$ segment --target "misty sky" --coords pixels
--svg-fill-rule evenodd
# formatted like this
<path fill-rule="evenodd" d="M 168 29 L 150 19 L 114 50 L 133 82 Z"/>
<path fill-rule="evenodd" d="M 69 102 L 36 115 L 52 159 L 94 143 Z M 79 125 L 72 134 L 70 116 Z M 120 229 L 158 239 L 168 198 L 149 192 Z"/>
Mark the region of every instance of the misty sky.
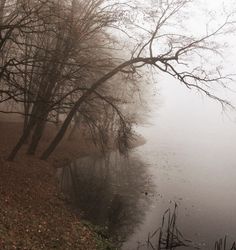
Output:
<path fill-rule="evenodd" d="M 215 101 L 211 100 L 202 94 L 197 93 L 195 90 L 190 90 L 172 78 L 163 76 L 158 81 L 160 95 L 156 97 L 158 100 L 158 104 L 153 107 L 153 114 L 155 113 L 155 122 L 163 124 L 163 127 L 166 126 L 173 130 L 180 129 L 181 127 L 185 127 L 186 131 L 191 134 L 191 130 L 195 128 L 203 133 L 212 129 L 219 129 L 219 133 L 223 133 L 223 129 L 236 129 L 236 122 L 235 124 L 236 113 L 229 110 L 222 114 L 222 108 L 220 104 Z M 236 44 L 236 35 L 227 35 L 224 42 L 229 45 L 223 49 L 225 56 L 222 61 L 227 72 L 236 73 L 235 65 L 236 51 L 234 44 Z M 218 20 L 220 24 L 220 17 L 222 14 L 222 5 L 223 1 L 219 0 L 196 0 L 197 3 L 201 2 L 203 6 L 199 5 L 199 6 L 205 9 L 205 13 L 210 12 L 214 13 L 215 16 L 220 15 Z M 227 90 L 222 88 L 219 88 L 216 93 L 221 96 L 230 99 L 232 103 L 236 104 L 236 92 Z M 204 16 L 197 16 L 194 9 L 192 8 L 193 13 L 195 13 L 194 17 L 192 20 L 191 24 L 194 28 L 194 31 L 199 32 L 199 27 L 205 27 L 202 21 L 202 26 L 198 25 L 203 19 Z M 236 91 L 236 80 L 230 87 L 234 88 Z M 227 1 L 228 6 L 230 1 Z M 161 101 L 161 107 L 159 104 Z"/>
<path fill-rule="evenodd" d="M 181 208 L 183 213 L 180 219 L 182 224 L 181 228 L 186 230 L 187 236 L 198 242 L 208 242 L 226 234 L 230 237 L 235 237 L 235 227 L 236 223 L 235 212 L 236 207 L 235 196 L 236 160 L 235 156 L 236 142 L 236 111 L 230 110 L 223 112 L 220 104 L 193 90 L 190 90 L 174 79 L 164 75 L 158 78 L 159 95 L 156 95 L 156 104 L 152 106 L 152 114 L 149 119 L 152 124 L 139 130 L 147 138 L 147 144 L 141 149 L 141 155 L 151 166 L 151 173 L 157 185 L 157 191 L 163 194 L 163 199 L 148 215 L 143 227 L 144 232 L 157 218 L 157 208 L 166 201 L 173 200 L 181 196 Z M 228 48 L 223 48 L 226 56 L 223 60 L 227 72 L 236 73 L 235 59 L 236 55 L 236 36 L 231 34 L 226 37 L 224 42 L 228 43 Z M 209 8 L 205 12 L 215 9 L 221 12 L 221 1 L 207 0 L 196 0 L 195 2 L 202 2 L 200 6 Z M 236 92 L 220 88 L 216 94 L 229 98 L 234 105 L 236 105 Z M 201 33 L 200 29 L 204 16 L 199 16 L 197 10 L 191 23 L 194 31 Z M 236 91 L 236 81 L 232 85 Z M 196 234 L 200 237 L 195 240 Z"/>

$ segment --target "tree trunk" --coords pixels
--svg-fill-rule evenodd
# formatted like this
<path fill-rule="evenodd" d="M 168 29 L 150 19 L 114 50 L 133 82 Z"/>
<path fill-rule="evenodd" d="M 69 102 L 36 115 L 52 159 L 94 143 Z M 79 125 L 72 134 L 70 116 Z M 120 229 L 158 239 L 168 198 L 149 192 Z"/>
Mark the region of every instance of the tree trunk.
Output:
<path fill-rule="evenodd" d="M 39 120 L 36 126 L 32 137 L 31 142 L 28 149 L 27 153 L 31 155 L 34 155 L 39 144 L 41 138 L 43 134 L 46 123 L 46 121 L 44 120 Z"/>
<path fill-rule="evenodd" d="M 27 128 L 28 122 L 29 120 L 27 115 L 25 115 L 24 118 L 23 126 L 23 130 L 22 133 L 24 133 L 24 132 Z"/>
<path fill-rule="evenodd" d="M 64 136 L 65 133 L 68 127 L 69 126 L 72 119 L 77 110 L 77 105 L 75 105 L 70 112 L 66 118 L 57 134 L 49 146 L 43 153 L 41 157 L 41 159 L 45 160 L 49 159 L 48 158 L 55 149 Z"/>
<path fill-rule="evenodd" d="M 24 116 L 23 129 L 22 134 L 26 131 L 29 123 L 32 118 L 29 117 L 29 111 L 30 109 L 28 104 L 24 104 Z M 27 140 L 23 143 L 27 144 L 28 141 Z"/>
<path fill-rule="evenodd" d="M 43 153 L 41 157 L 42 160 L 47 160 L 48 158 L 55 149 L 62 139 L 69 126 L 71 121 L 79 108 L 84 101 L 100 86 L 109 79 L 111 78 L 123 69 L 128 66 L 133 65 L 131 64 L 142 62 L 147 63 L 149 62 L 149 58 L 143 58 L 139 57 L 127 61 L 121 64 L 99 79 L 91 86 L 91 88 L 86 91 L 79 99 L 74 105 L 73 107 L 67 116 L 60 129 L 55 137 L 49 146 Z"/>
<path fill-rule="evenodd" d="M 17 154 L 17 153 L 23 145 L 27 140 L 35 124 L 35 122 L 33 121 L 31 122 L 29 122 L 27 127 L 24 131 L 22 135 L 17 143 L 11 152 L 7 159 L 9 161 L 13 161 L 15 157 Z"/>
<path fill-rule="evenodd" d="M 31 116 L 28 120 L 27 125 L 24 129 L 22 135 L 17 143 L 10 154 L 7 159 L 10 161 L 13 161 L 17 153 L 23 145 L 24 144 L 25 144 L 29 137 L 31 133 L 31 132 L 35 125 L 37 120 L 36 117 L 37 112 L 38 108 L 37 104 L 36 106 L 35 104 L 32 110 L 31 115 Z"/>

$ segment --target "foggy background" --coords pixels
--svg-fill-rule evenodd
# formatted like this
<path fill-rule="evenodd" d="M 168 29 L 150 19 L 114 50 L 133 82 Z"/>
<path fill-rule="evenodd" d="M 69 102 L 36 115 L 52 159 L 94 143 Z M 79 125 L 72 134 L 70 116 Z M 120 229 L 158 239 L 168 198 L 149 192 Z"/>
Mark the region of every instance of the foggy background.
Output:
<path fill-rule="evenodd" d="M 227 234 L 230 240 L 235 240 L 236 224 L 235 212 L 236 208 L 236 159 L 235 155 L 236 145 L 236 113 L 234 109 L 223 109 L 219 103 L 183 86 L 179 82 L 167 77 L 158 77 L 158 84 L 159 93 L 156 97 L 156 104 L 151 107 L 152 111 L 149 120 L 150 124 L 137 129 L 147 140 L 147 144 L 142 147 L 139 152 L 144 160 L 150 164 L 150 170 L 153 180 L 157 185 L 156 189 L 161 198 L 157 198 L 155 203 L 148 213 L 146 220 L 130 242 L 142 241 L 142 231 L 153 231 L 153 221 L 160 221 L 160 215 L 171 202 L 176 201 L 180 206 L 179 219 L 180 227 L 184 234 L 198 244 L 203 249 L 211 249 L 217 239 Z M 224 51 L 226 55 L 222 60 L 225 66 L 226 71 L 235 74 L 236 70 L 235 62 L 236 54 L 235 46 L 236 42 L 236 35 L 230 35 L 225 41 Z M 206 13 L 211 12 L 215 14 L 221 12 L 223 4 L 227 7 L 235 7 L 232 1 L 197 1 L 199 8 L 207 8 Z M 229 100 L 232 104 L 236 105 L 236 90 L 234 81 L 229 89 L 215 89 L 216 94 Z M 204 16 L 199 16 L 194 8 L 193 13 L 194 18 L 189 29 L 193 28 L 197 32 L 201 32 L 203 28 L 199 25 L 204 23 Z M 127 244 L 125 250 L 132 246 Z"/>

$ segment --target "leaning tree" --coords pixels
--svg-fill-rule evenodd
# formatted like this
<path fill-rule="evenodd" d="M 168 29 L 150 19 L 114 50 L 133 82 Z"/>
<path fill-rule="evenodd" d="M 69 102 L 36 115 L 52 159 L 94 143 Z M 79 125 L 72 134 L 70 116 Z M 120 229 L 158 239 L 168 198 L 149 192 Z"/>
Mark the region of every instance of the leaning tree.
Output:
<path fill-rule="evenodd" d="M 221 56 L 221 42 L 223 37 L 235 29 L 234 14 L 224 13 L 225 18 L 221 24 L 214 22 L 209 22 L 205 31 L 198 32 L 187 28 L 192 9 L 188 6 L 194 5 L 195 1 L 188 0 L 152 1 L 143 4 L 137 0 L 126 2 L 110 0 L 90 0 L 86 3 L 81 0 L 60 1 L 51 0 L 46 2 L 29 0 L 20 0 L 16 3 L 22 3 L 21 14 L 25 19 L 19 23 L 20 27 L 24 24 L 24 28 L 19 28 L 9 42 L 8 55 L 13 55 L 2 67 L 1 72 L 5 74 L 5 79 L 1 83 L 3 95 L 12 100 L 24 104 L 27 125 L 8 159 L 13 160 L 19 150 L 32 133 L 31 141 L 29 145 L 28 153 L 34 154 L 40 141 L 47 121 L 56 121 L 61 113 L 64 117 L 58 132 L 41 156 L 42 159 L 47 159 L 63 138 L 70 125 L 79 115 L 91 127 L 92 131 L 96 130 L 101 134 L 103 139 L 110 135 L 103 132 L 112 127 L 120 148 L 125 149 L 128 145 L 133 121 L 127 111 L 128 103 L 132 103 L 132 93 L 139 93 L 143 88 L 144 83 L 148 76 L 159 74 L 171 76 L 187 87 L 198 91 L 219 102 L 224 106 L 231 103 L 214 94 L 212 90 L 214 86 L 227 86 L 228 81 L 232 80 L 231 75 L 225 75 L 221 66 L 216 59 Z M 21 48 L 23 54 L 16 60 L 14 56 L 16 46 Z M 25 7 L 26 2 L 34 3 L 30 9 Z M 27 20 L 33 19 L 36 25 L 32 26 Z M 8 72 L 9 65 L 13 70 Z M 10 46 L 12 40 L 15 46 Z"/>
<path fill-rule="evenodd" d="M 235 26 L 234 15 L 225 13 L 225 18 L 220 25 L 210 27 L 209 23 L 204 35 L 193 32 L 187 32 L 183 26 L 184 15 L 188 9 L 188 5 L 193 4 L 191 0 L 173 0 L 152 5 L 149 11 L 142 6 L 140 12 L 137 6 L 127 6 L 123 7 L 136 14 L 126 15 L 124 19 L 126 26 L 120 26 L 119 29 L 128 36 L 126 48 L 131 48 L 131 44 L 136 43 L 129 59 L 126 57 L 120 60 L 114 68 L 95 81 L 77 100 L 67 115 L 59 131 L 48 147 L 41 156 L 42 159 L 47 159 L 62 139 L 74 116 L 80 108 L 90 97 L 95 95 L 106 83 L 112 81 L 113 77 L 119 75 L 132 77 L 143 73 L 142 69 L 145 67 L 171 76 L 190 89 L 194 89 L 219 102 L 224 106 L 231 105 L 228 101 L 214 94 L 210 89 L 216 85 L 226 87 L 228 82 L 232 80 L 232 75 L 224 75 L 221 65 L 217 65 L 209 63 L 209 58 L 215 61 L 221 50 L 220 43 L 216 43 L 226 34 L 235 30 Z M 130 131 L 125 122 L 121 122 L 120 135 L 123 138 L 128 138 L 127 133 Z M 122 143 L 127 144 L 126 139 Z M 142 24 L 147 24 L 147 26 L 142 26 Z"/>

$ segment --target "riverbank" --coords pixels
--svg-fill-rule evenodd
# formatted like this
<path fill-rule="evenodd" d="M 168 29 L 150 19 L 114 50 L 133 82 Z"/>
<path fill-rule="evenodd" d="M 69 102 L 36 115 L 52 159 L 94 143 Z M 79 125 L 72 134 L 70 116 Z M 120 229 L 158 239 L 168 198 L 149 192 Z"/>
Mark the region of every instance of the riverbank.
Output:
<path fill-rule="evenodd" d="M 92 229 L 81 222 L 80 219 L 70 212 L 66 206 L 62 194 L 60 194 L 57 181 L 55 175 L 55 168 L 66 163 L 67 159 L 72 159 L 84 154 L 91 153 L 96 150 L 91 141 L 85 138 L 81 139 L 81 135 L 75 135 L 80 140 L 64 141 L 52 156 L 48 162 L 42 161 L 36 157 L 32 157 L 25 154 L 27 145 L 21 150 L 14 162 L 7 162 L 5 159 L 16 142 L 22 128 L 21 123 L 13 122 L 0 122 L 0 205 L 0 250 L 25 249 L 79 249 L 84 250 L 103 249 L 104 242 Z M 38 152 L 42 151 L 54 131 L 49 129 Z"/>

